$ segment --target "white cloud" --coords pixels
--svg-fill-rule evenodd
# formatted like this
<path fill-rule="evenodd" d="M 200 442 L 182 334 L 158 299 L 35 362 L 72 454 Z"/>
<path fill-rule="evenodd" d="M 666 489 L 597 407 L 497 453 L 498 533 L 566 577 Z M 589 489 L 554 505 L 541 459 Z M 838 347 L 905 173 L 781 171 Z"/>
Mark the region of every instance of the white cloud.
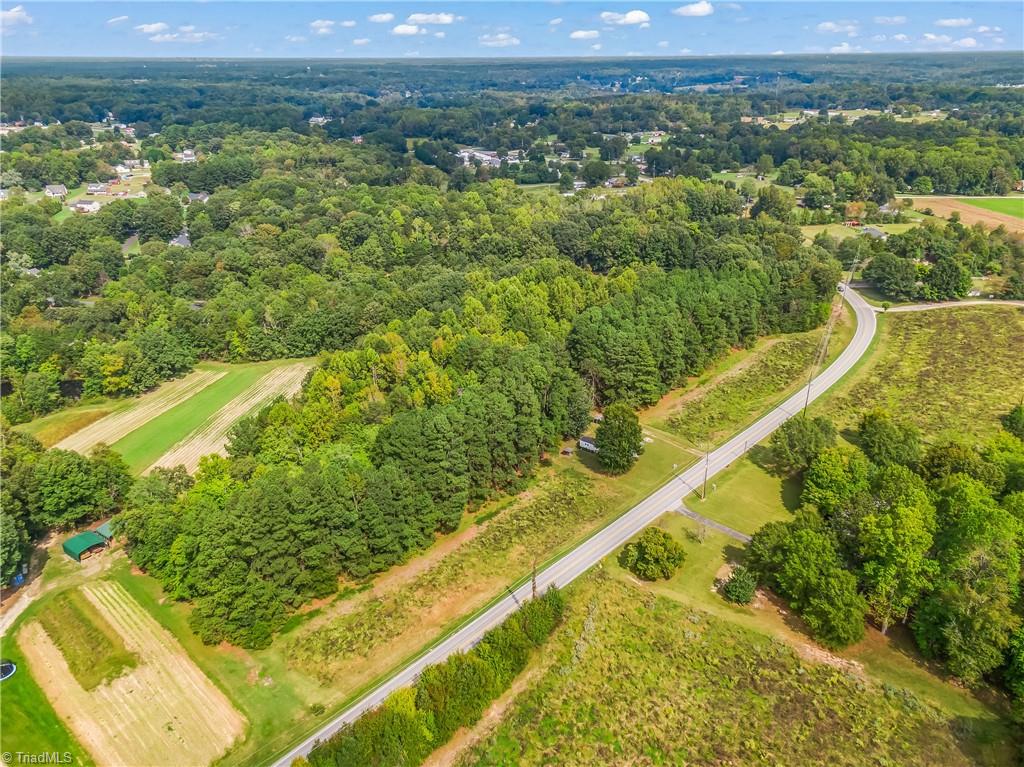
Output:
<path fill-rule="evenodd" d="M 954 28 L 970 26 L 973 22 L 973 19 L 968 17 L 963 17 L 959 18 L 943 18 L 935 21 L 935 25 L 941 27 Z"/>
<path fill-rule="evenodd" d="M 873 20 L 876 24 L 892 26 L 905 24 L 907 21 L 907 16 L 875 16 Z"/>
<path fill-rule="evenodd" d="M 33 17 L 26 11 L 22 5 L 18 5 L 8 10 L 4 10 L 0 11 L 0 26 L 2 26 L 5 32 L 11 27 L 22 24 L 33 24 Z"/>
<path fill-rule="evenodd" d="M 392 34 L 399 36 L 412 36 L 420 34 L 425 34 L 427 30 L 415 24 L 398 24 L 392 30 Z"/>
<path fill-rule="evenodd" d="M 343 20 L 339 22 L 338 21 L 338 25 L 345 28 L 351 28 L 356 26 L 357 22 L 354 20 Z"/>
<path fill-rule="evenodd" d="M 1001 45 L 1005 42 L 1005 38 L 1001 37 L 996 37 L 992 39 L 993 44 Z"/>
<path fill-rule="evenodd" d="M 310 22 L 309 27 L 314 34 L 322 36 L 333 34 L 336 23 L 335 21 L 331 20 L 318 19 Z"/>
<path fill-rule="evenodd" d="M 954 46 L 966 49 L 970 49 L 978 47 L 979 43 L 975 38 L 969 36 L 956 40 L 953 44 Z"/>
<path fill-rule="evenodd" d="M 850 20 L 841 20 L 837 21 L 825 21 L 818 24 L 815 28 L 817 32 L 830 34 L 843 33 L 851 37 L 857 36 L 859 29 L 859 22 Z"/>
<path fill-rule="evenodd" d="M 625 13 L 606 11 L 601 13 L 600 17 L 602 21 L 608 24 L 621 25 L 633 25 L 650 23 L 650 16 L 644 10 L 631 10 Z"/>
<path fill-rule="evenodd" d="M 907 34 L 899 33 L 892 36 L 891 39 L 895 41 L 902 42 L 907 42 L 911 39 Z"/>
<path fill-rule="evenodd" d="M 770 55 L 775 56 L 780 56 L 785 55 L 785 51 L 781 50 L 775 50 L 777 51 L 773 51 Z"/>
<path fill-rule="evenodd" d="M 947 35 L 939 35 L 932 33 L 924 33 L 923 37 L 923 41 L 929 43 L 947 44 L 951 42 L 952 38 Z"/>
<path fill-rule="evenodd" d="M 436 38 L 441 39 L 445 38 L 446 34 L 444 31 L 436 31 L 433 36 Z"/>
<path fill-rule="evenodd" d="M 554 26 L 555 26 L 559 25 L 563 23 L 563 18 L 559 17 L 551 19 L 548 23 L 549 25 Z"/>
<path fill-rule="evenodd" d="M 699 0 L 696 2 L 678 7 L 670 11 L 675 15 L 689 17 L 701 17 L 711 15 L 714 11 L 713 5 L 707 0 Z"/>
<path fill-rule="evenodd" d="M 145 34 L 158 34 L 167 31 L 169 28 L 168 24 L 161 22 L 154 23 L 148 23 L 135 26 L 134 29 Z"/>
<path fill-rule="evenodd" d="M 600 51 L 603 47 L 601 43 L 597 43 L 590 46 L 590 49 L 594 51 Z"/>
<path fill-rule="evenodd" d="M 156 43 L 174 43 L 197 44 L 219 39 L 220 35 L 216 33 L 205 31 L 195 31 L 195 25 L 187 25 L 179 27 L 179 32 L 157 34 L 149 38 L 150 41 Z"/>
<path fill-rule="evenodd" d="M 852 46 L 849 42 L 845 41 L 843 43 L 829 48 L 829 53 L 841 54 L 848 53 L 863 52 L 863 49 L 859 46 Z"/>
<path fill-rule="evenodd" d="M 407 22 L 411 24 L 429 24 L 448 25 L 454 23 L 456 16 L 451 13 L 412 13 L 407 17 Z"/>
<path fill-rule="evenodd" d="M 665 40 L 664 40 L 657 42 L 657 47 L 661 48 L 665 48 L 669 47 L 669 41 Z"/>
<path fill-rule="evenodd" d="M 301 35 L 288 35 L 284 38 L 286 42 L 293 43 L 301 43 L 306 42 L 307 38 Z"/>
<path fill-rule="evenodd" d="M 981 34 L 997 34 L 1002 32 L 1002 28 L 998 26 L 979 25 L 975 31 Z"/>
<path fill-rule="evenodd" d="M 870 39 L 874 42 L 884 42 L 887 38 L 887 36 L 883 34 L 876 34 Z"/>
<path fill-rule="evenodd" d="M 501 33 L 481 35 L 478 39 L 479 44 L 484 47 L 497 48 L 512 47 L 520 45 L 520 39 L 508 33 L 502 32 Z"/>
<path fill-rule="evenodd" d="M 357 38 L 352 41 L 353 45 L 362 46 L 366 45 L 370 43 L 370 38 Z"/>
<path fill-rule="evenodd" d="M 578 40 L 597 39 L 601 34 L 596 30 L 574 30 L 569 35 L 570 39 Z"/>
<path fill-rule="evenodd" d="M 107 25 L 114 25 L 122 23 L 129 20 L 129 16 L 125 15 L 118 16 L 108 19 L 106 22 Z"/>
<path fill-rule="evenodd" d="M 377 13 L 368 17 L 369 22 L 380 23 L 388 23 L 394 20 L 395 16 L 393 13 Z"/>
<path fill-rule="evenodd" d="M 721 3 L 719 7 L 734 11 L 740 11 L 744 8 L 741 4 L 733 2 L 729 2 L 725 3 Z"/>
<path fill-rule="evenodd" d="M 680 49 L 679 49 L 678 53 L 684 55 L 692 53 L 691 49 L 687 48 L 682 48 Z"/>

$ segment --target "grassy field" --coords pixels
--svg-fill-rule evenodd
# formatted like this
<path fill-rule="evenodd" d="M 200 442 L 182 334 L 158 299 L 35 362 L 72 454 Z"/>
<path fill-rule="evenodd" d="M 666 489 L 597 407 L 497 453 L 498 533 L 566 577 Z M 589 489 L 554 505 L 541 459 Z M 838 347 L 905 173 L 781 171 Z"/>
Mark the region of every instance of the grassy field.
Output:
<path fill-rule="evenodd" d="M 824 399 L 812 405 L 812 411 L 832 417 L 840 428 L 852 428 L 863 411 L 881 406 L 912 421 L 930 438 L 949 432 L 983 438 L 1000 428 L 998 418 L 1020 400 L 1024 378 L 1024 311 L 1009 307 L 990 306 L 943 309 L 917 313 L 882 314 L 879 318 L 877 346 L 870 359 L 844 380 Z"/>
<path fill-rule="evenodd" d="M 592 574 L 571 588 L 567 621 L 550 645 L 551 662 L 537 682 L 513 704 L 506 718 L 461 761 L 465 765 L 539 765 L 556 763 L 568 765 L 613 764 L 761 765 L 800 764 L 998 765 L 1010 757 L 1008 731 L 987 729 L 978 720 L 944 711 L 906 689 L 882 685 L 848 667 L 810 661 L 784 642 L 707 611 L 670 587 L 655 590 L 619 576 L 612 567 Z M 700 589 L 715 600 L 706 572 L 694 572 L 702 563 L 689 560 L 674 580 L 698 581 Z M 989 738 L 1007 737 L 1001 744 Z"/>
<path fill-rule="evenodd" d="M 83 689 L 89 691 L 135 667 L 138 662 L 137 656 L 126 648 L 122 639 L 106 619 L 96 611 L 80 590 L 73 589 L 57 594 L 38 615 L 38 621 L 62 654 L 71 672 Z"/>
<path fill-rule="evenodd" d="M 131 406 L 132 400 L 97 397 L 78 405 L 55 412 L 14 427 L 14 429 L 34 436 L 46 447 L 50 447 L 102 418 Z"/>
<path fill-rule="evenodd" d="M 1024 219 L 1024 196 L 1013 196 L 1015 197 L 993 198 L 958 198 L 959 201 L 976 207 L 995 212 L 1005 214 Z"/>
<path fill-rule="evenodd" d="M 771 406 L 804 384 L 822 336 L 822 329 L 807 333 L 794 334 L 764 343 L 720 380 L 715 386 L 708 388 L 700 387 L 671 395 L 645 414 L 642 420 L 681 438 L 689 447 L 700 447 L 708 443 L 716 443 L 757 418 Z M 840 316 L 830 339 L 826 363 L 835 357 L 846 345 L 854 330 L 854 322 L 845 310 Z"/>
<path fill-rule="evenodd" d="M 1022 198 L 965 198 L 945 196 L 916 196 L 902 199 L 911 199 L 915 208 L 919 210 L 930 210 L 932 215 L 949 219 L 955 212 L 965 226 L 979 223 L 988 228 L 1003 227 L 1010 232 L 1024 233 L 1024 216 L 1020 216 L 1019 209 L 1004 211 L 1002 206 L 1012 206 L 1014 201 Z"/>

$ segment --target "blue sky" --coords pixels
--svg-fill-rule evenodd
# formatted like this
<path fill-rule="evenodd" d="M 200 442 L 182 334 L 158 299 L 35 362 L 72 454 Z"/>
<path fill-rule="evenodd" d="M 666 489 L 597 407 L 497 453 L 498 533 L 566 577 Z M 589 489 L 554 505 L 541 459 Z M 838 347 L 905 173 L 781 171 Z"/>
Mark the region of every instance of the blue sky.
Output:
<path fill-rule="evenodd" d="M 997 2 L 718 2 L 714 0 L 635 2 L 372 2 L 297 3 L 236 1 L 230 2 L 39 2 L 0 2 L 4 55 L 131 57 L 298 57 L 388 58 L 421 57 L 651 56 L 956 51 L 1021 50 L 1024 45 L 1024 4 Z"/>

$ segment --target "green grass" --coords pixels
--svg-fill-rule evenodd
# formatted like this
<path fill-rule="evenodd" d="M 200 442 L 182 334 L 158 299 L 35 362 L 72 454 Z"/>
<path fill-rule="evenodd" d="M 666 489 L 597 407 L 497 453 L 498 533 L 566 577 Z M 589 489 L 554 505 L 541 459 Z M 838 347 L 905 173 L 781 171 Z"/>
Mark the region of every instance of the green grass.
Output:
<path fill-rule="evenodd" d="M 968 197 L 960 198 L 956 198 L 959 202 L 963 202 L 979 208 L 1024 219 L 1024 196 L 1020 197 L 990 198 L 974 198 Z"/>
<path fill-rule="evenodd" d="M 268 362 L 228 365 L 200 364 L 227 370 L 226 374 L 191 397 L 149 421 L 110 446 L 120 453 L 132 471 L 136 473 L 143 471 L 172 447 L 199 427 L 211 416 L 271 370 L 288 362 L 278 360 Z"/>
<path fill-rule="evenodd" d="M 60 410 L 14 427 L 15 430 L 34 436 L 46 447 L 50 447 L 65 438 L 105 416 L 128 407 L 133 403 L 130 399 L 117 399 L 106 397 L 96 397 L 78 405 Z"/>
<path fill-rule="evenodd" d="M 1006 764 L 1010 742 L 1005 729 L 1001 745 L 967 732 L 965 717 L 952 716 L 905 691 L 887 687 L 830 665 L 806 662 L 787 644 L 656 590 L 624 580 L 606 567 L 570 587 L 566 622 L 546 648 L 549 664 L 536 683 L 514 703 L 501 724 L 467 755 L 463 763 L 483 765 L 545 765 L 555 760 L 564 765 L 623 764 L 863 765 L 868 764 L 935 765 Z M 676 579 L 693 578 L 694 562 L 689 559 Z M 700 586 L 712 599 L 708 582 L 700 577 Z"/>
<path fill-rule="evenodd" d="M 708 497 L 703 501 L 696 492 L 685 499 L 688 507 L 698 513 L 746 534 L 752 534 L 769 521 L 788 520 L 799 506 L 800 485 L 798 480 L 783 480 L 763 470 L 748 456 L 744 456 L 708 483 Z"/>
<path fill-rule="evenodd" d="M 45 609 L 38 612 L 38 620 L 51 639 L 61 652 L 72 674 L 84 690 L 92 690 L 104 683 L 116 678 L 137 665 L 139 659 L 126 648 L 122 639 L 115 629 L 99 614 L 81 591 L 74 589 L 59 593 L 50 600 Z"/>
<path fill-rule="evenodd" d="M 92 765 L 93 761 L 90 755 L 64 726 L 41 689 L 31 676 L 28 664 L 14 640 L 12 631 L 8 631 L 0 640 L 0 656 L 15 663 L 19 667 L 14 676 L 0 683 L 0 748 L 3 752 L 40 754 L 50 752 L 71 753 L 74 765 Z"/>

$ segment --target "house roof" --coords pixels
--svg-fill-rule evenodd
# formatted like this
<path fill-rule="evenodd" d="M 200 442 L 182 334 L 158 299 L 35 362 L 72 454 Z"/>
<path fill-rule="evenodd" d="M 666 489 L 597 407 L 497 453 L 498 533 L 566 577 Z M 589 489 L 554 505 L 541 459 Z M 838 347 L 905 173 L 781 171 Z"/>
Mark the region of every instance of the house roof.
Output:
<path fill-rule="evenodd" d="M 81 555 L 90 549 L 98 545 L 106 545 L 106 539 L 96 532 L 90 530 L 78 534 L 70 538 L 63 543 L 62 547 L 65 553 L 76 560 L 80 559 Z"/>
<path fill-rule="evenodd" d="M 107 540 L 113 538 L 113 533 L 111 525 L 111 521 L 108 521 L 99 526 L 94 531 Z"/>

